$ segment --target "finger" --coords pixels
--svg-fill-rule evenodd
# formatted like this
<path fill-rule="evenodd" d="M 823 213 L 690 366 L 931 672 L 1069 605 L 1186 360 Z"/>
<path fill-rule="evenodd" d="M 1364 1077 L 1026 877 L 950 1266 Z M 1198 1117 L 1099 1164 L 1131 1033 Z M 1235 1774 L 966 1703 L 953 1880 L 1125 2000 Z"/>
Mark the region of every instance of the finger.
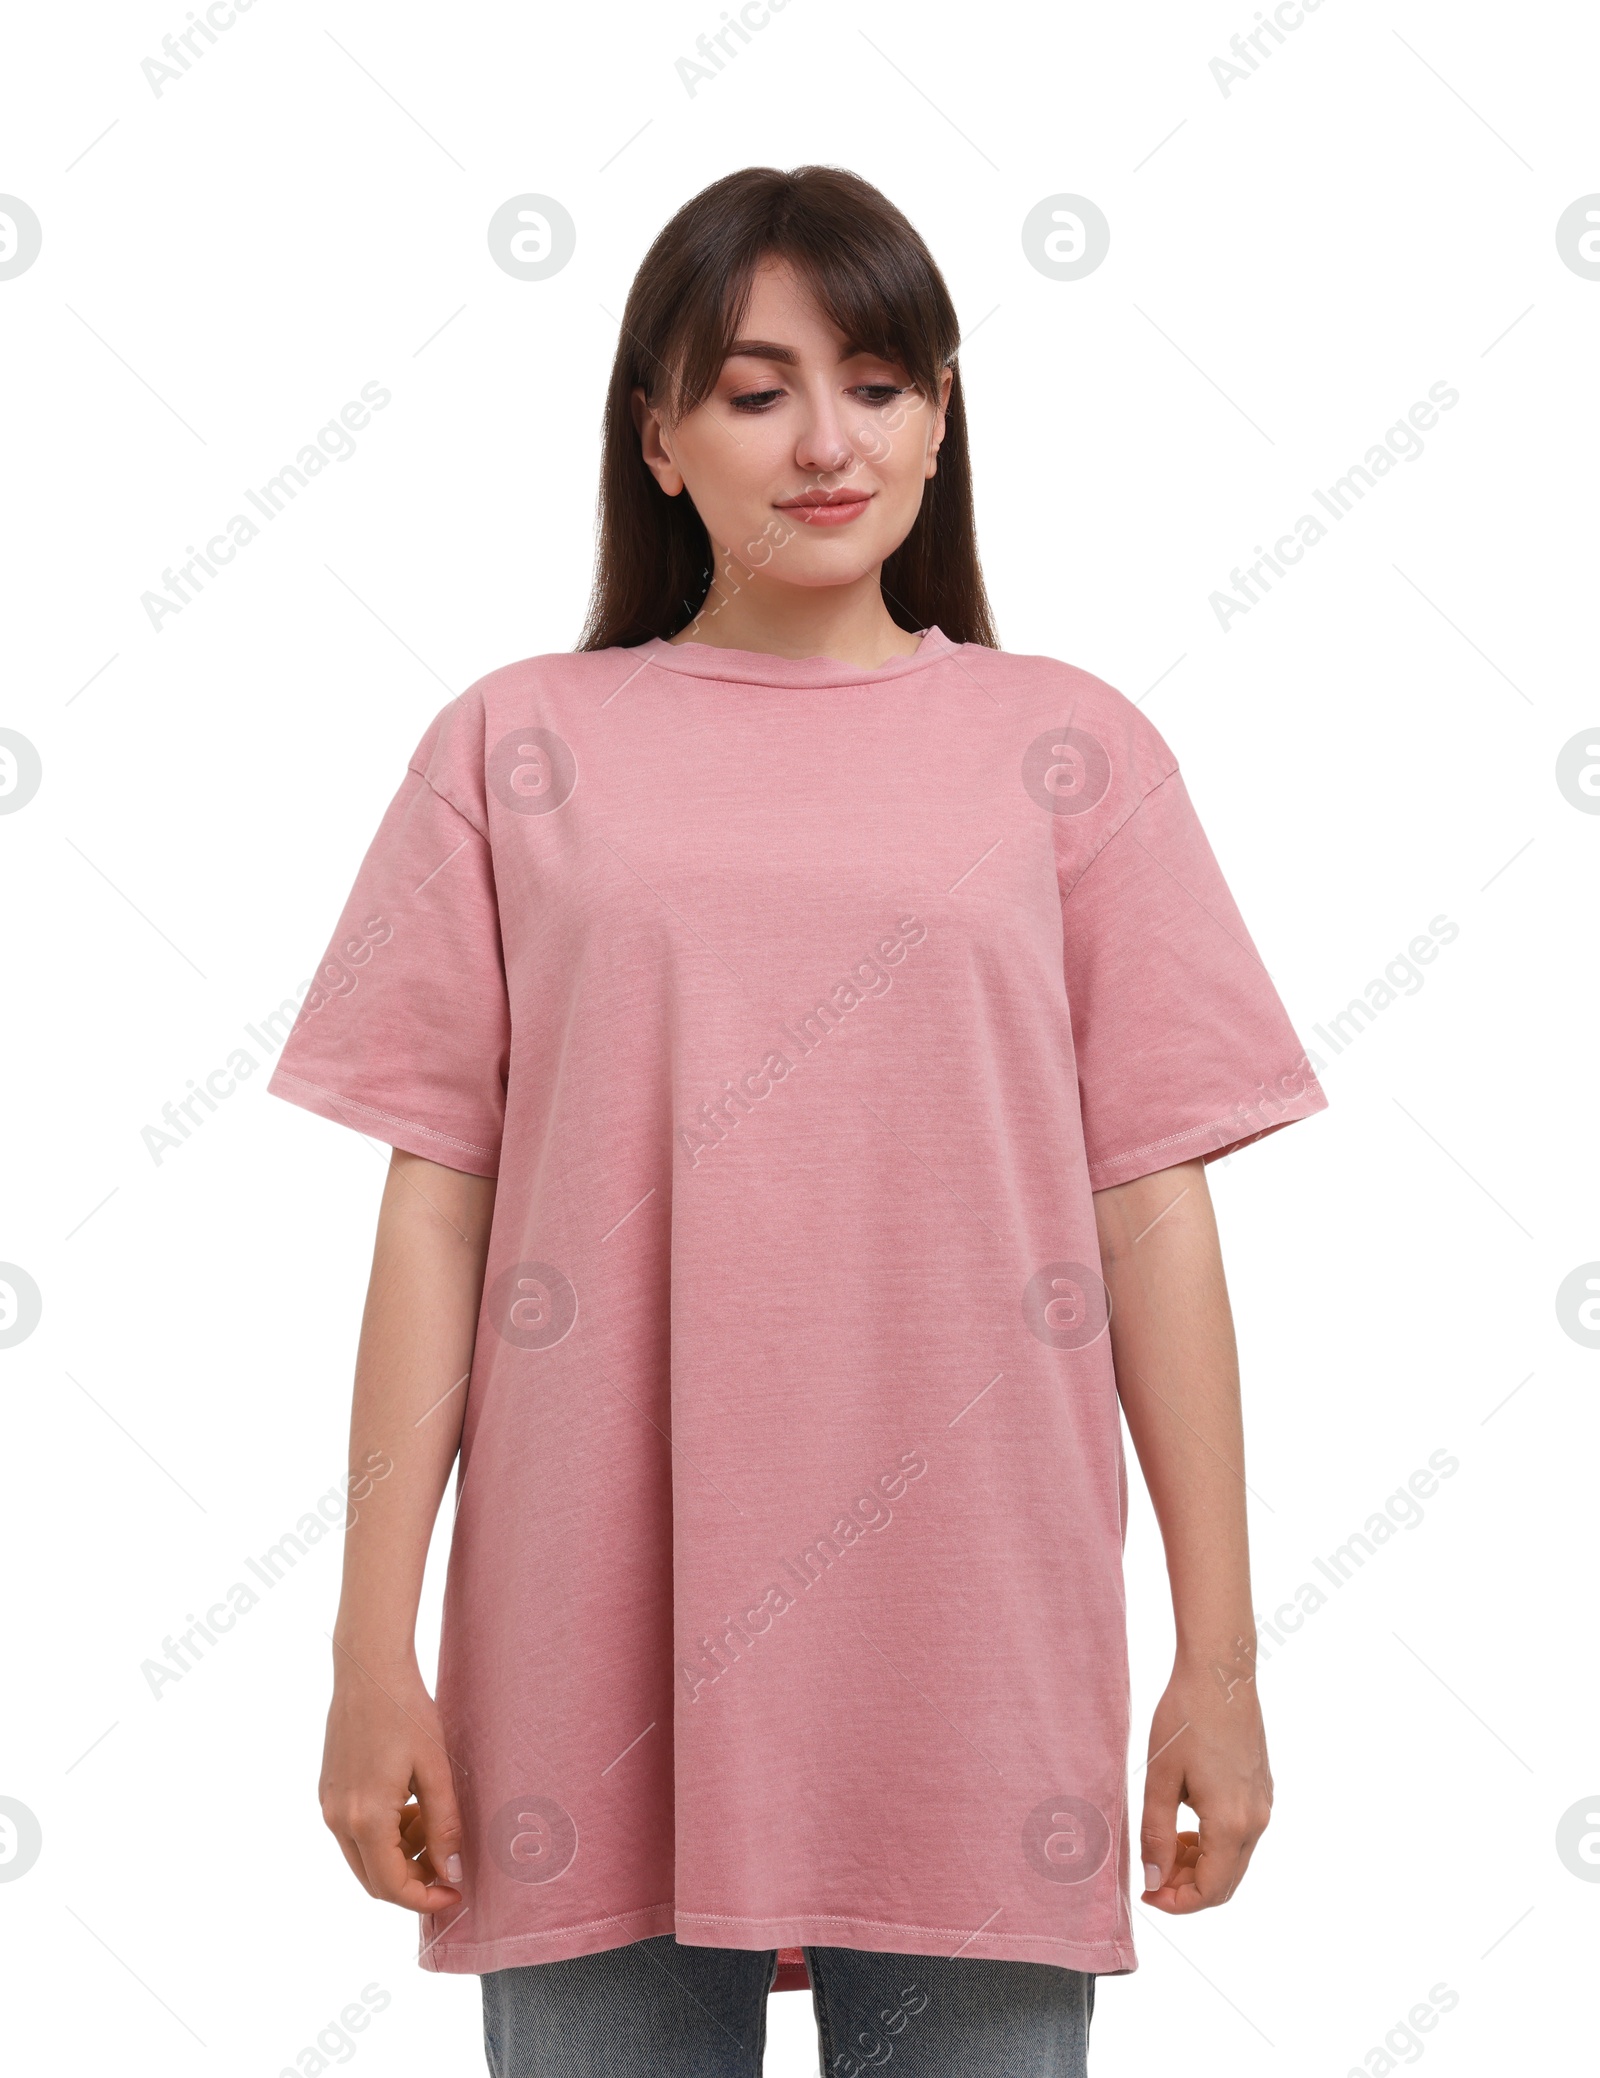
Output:
<path fill-rule="evenodd" d="M 427 1874 L 448 1886 L 459 1886 L 463 1879 L 461 1852 L 463 1830 L 449 1760 L 443 1754 L 430 1754 L 417 1768 L 414 1780 L 422 1816 Z"/>
<path fill-rule="evenodd" d="M 1251 1863 L 1255 1849 L 1265 1829 L 1265 1821 L 1248 1831 L 1243 1842 L 1233 1883 L 1228 1893 L 1229 1899 L 1233 1896 L 1243 1879 Z"/>
<path fill-rule="evenodd" d="M 461 1901 L 457 1890 L 424 1881 L 412 1867 L 401 1840 L 398 1809 L 368 1810 L 359 1815 L 352 1829 L 371 1893 L 377 1897 L 414 1912 L 441 1911 Z"/>
<path fill-rule="evenodd" d="M 1193 1896 L 1194 1872 L 1199 1852 L 1198 1835 L 1190 1830 L 1176 1834 L 1174 1860 L 1159 1889 L 1146 1894 L 1144 1901 L 1159 1909 L 1174 1913 L 1185 1908 L 1180 1901 L 1184 1896 Z"/>
<path fill-rule="evenodd" d="M 415 1913 L 433 1913 L 445 1911 L 460 1904 L 460 1890 L 432 1882 L 417 1873 L 401 1848 L 397 1832 L 392 1840 L 385 1842 L 368 1837 L 358 1841 L 370 1894 L 376 1898 Z"/>
<path fill-rule="evenodd" d="M 1180 1784 L 1178 1775 L 1164 1770 L 1158 1775 L 1147 1772 L 1140 1837 L 1145 1894 L 1147 1898 L 1170 1885 L 1177 1862 L 1177 1818 Z"/>
<path fill-rule="evenodd" d="M 413 1800 L 403 1807 L 400 1816 L 400 1832 L 409 1856 L 414 1860 L 425 1850 L 426 1838 L 421 1805 Z"/>
<path fill-rule="evenodd" d="M 1199 1849 L 1194 1867 L 1192 1884 L 1180 1900 L 1180 1910 L 1195 1911 L 1211 1908 L 1226 1902 L 1243 1873 L 1247 1825 L 1241 1816 L 1230 1814 L 1225 1818 L 1208 1817 L 1202 1813 L 1199 1837 Z"/>
<path fill-rule="evenodd" d="M 414 1872 L 426 1883 L 446 1888 L 459 1889 L 459 1879 L 453 1882 L 446 1879 L 439 1868 L 439 1857 L 430 1854 L 423 1806 L 414 1802 L 405 1807 L 401 1820 L 400 1832 L 403 1847 Z M 456 1869 L 460 1868 L 460 1857 L 458 1852 L 455 1858 Z"/>
<path fill-rule="evenodd" d="M 1270 1822 L 1271 1812 L 1271 1790 L 1269 1782 L 1263 1795 L 1252 1794 L 1228 1816 L 1225 1828 L 1233 1854 L 1233 1866 L 1227 1877 L 1226 1886 L 1217 1902 L 1227 1902 L 1235 1894 L 1249 1867 L 1255 1848 Z M 1204 1842 L 1205 1825 L 1202 1819 L 1202 1846 Z"/>
<path fill-rule="evenodd" d="M 401 1815 L 400 1836 L 406 1856 L 415 1874 L 423 1881 L 430 1884 L 439 1880 L 439 1872 L 428 1856 L 424 1817 L 421 1805 L 413 1801 L 404 1807 Z"/>
<path fill-rule="evenodd" d="M 364 1889 L 370 1890 L 361 1856 L 352 1839 L 343 1832 L 335 1830 L 335 1836 L 341 1852 L 350 1868 Z"/>

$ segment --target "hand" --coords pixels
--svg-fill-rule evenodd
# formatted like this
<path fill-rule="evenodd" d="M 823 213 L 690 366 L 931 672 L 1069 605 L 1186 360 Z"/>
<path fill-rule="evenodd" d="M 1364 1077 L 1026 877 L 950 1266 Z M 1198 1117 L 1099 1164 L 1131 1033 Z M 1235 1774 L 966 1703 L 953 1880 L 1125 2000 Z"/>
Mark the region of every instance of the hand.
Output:
<path fill-rule="evenodd" d="M 1228 1902 L 1242 1879 L 1256 1844 L 1270 1819 L 1273 1789 L 1254 1674 L 1254 1646 L 1239 1640 L 1222 1661 L 1175 1670 L 1155 1713 L 1150 1736 L 1141 1841 L 1146 1880 L 1143 1903 L 1179 1916 Z M 1199 1832 L 1177 1832 L 1177 1807 L 1181 1801 L 1200 1816 Z"/>
<path fill-rule="evenodd" d="M 319 1794 L 323 1816 L 355 1875 L 369 1894 L 415 1912 L 443 1912 L 461 1903 L 461 1823 L 437 1709 L 414 1665 L 376 1675 L 337 1646 L 335 1692 L 329 1713 Z"/>

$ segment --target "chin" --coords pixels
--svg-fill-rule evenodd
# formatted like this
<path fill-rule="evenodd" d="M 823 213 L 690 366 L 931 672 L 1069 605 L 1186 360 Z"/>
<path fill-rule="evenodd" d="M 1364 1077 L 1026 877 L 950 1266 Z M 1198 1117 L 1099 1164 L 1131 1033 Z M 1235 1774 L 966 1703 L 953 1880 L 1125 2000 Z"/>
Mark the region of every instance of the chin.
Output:
<path fill-rule="evenodd" d="M 772 568 L 784 565 L 784 581 L 800 585 L 833 585 L 854 582 L 878 568 L 898 544 L 898 537 L 870 539 L 858 533 L 859 521 L 846 530 L 853 538 L 847 540 L 807 535 L 785 545 L 772 559 Z"/>
<path fill-rule="evenodd" d="M 784 582 L 796 589 L 829 589 L 855 584 L 879 567 L 875 560 L 863 562 L 853 559 L 848 563 L 833 563 L 829 567 L 787 574 Z"/>

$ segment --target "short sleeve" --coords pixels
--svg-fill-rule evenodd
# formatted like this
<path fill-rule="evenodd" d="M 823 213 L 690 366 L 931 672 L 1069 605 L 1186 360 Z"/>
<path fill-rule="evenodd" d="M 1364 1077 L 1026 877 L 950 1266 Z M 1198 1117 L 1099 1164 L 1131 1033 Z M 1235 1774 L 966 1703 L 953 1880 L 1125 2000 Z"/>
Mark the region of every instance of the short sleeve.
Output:
<path fill-rule="evenodd" d="M 1063 896 L 1064 959 L 1090 1184 L 1096 1191 L 1193 1158 L 1215 1159 L 1327 1106 L 1327 1099 L 1231 896 L 1178 771 L 1149 790 Z"/>
<path fill-rule="evenodd" d="M 474 816 L 470 782 L 451 784 L 452 745 L 464 733 L 446 709 L 425 735 L 369 846 L 330 943 L 268 1082 L 268 1091 L 329 1119 L 449 1167 L 485 1176 L 497 1174 L 509 1056 L 510 1024 L 491 850 L 481 816 Z"/>

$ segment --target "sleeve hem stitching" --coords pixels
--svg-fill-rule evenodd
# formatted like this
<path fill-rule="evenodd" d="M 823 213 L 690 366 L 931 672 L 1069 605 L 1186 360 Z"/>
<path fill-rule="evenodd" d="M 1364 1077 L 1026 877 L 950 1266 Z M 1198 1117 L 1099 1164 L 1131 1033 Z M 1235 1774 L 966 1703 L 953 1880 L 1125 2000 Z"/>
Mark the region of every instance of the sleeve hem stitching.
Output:
<path fill-rule="evenodd" d="M 401 1126 L 412 1132 L 487 1160 L 498 1160 L 498 1150 L 460 1138 L 419 1122 L 355 1100 L 294 1075 L 280 1066 L 274 1079 L 321 1097 L 341 1111 L 357 1112 L 391 1125 Z"/>
<path fill-rule="evenodd" d="M 1243 1147 L 1282 1126 L 1298 1122 L 1327 1107 L 1326 1095 L 1314 1078 L 1308 1078 L 1308 1087 L 1286 1107 L 1284 1115 L 1243 1133 L 1238 1130 L 1245 1122 L 1235 1118 L 1208 1121 L 1119 1152 L 1112 1156 L 1097 1158 L 1086 1165 L 1091 1176 L 1175 1146 L 1179 1143 L 1205 1137 L 1206 1143 L 1200 1153 L 1219 1151 L 1226 1146 Z"/>

